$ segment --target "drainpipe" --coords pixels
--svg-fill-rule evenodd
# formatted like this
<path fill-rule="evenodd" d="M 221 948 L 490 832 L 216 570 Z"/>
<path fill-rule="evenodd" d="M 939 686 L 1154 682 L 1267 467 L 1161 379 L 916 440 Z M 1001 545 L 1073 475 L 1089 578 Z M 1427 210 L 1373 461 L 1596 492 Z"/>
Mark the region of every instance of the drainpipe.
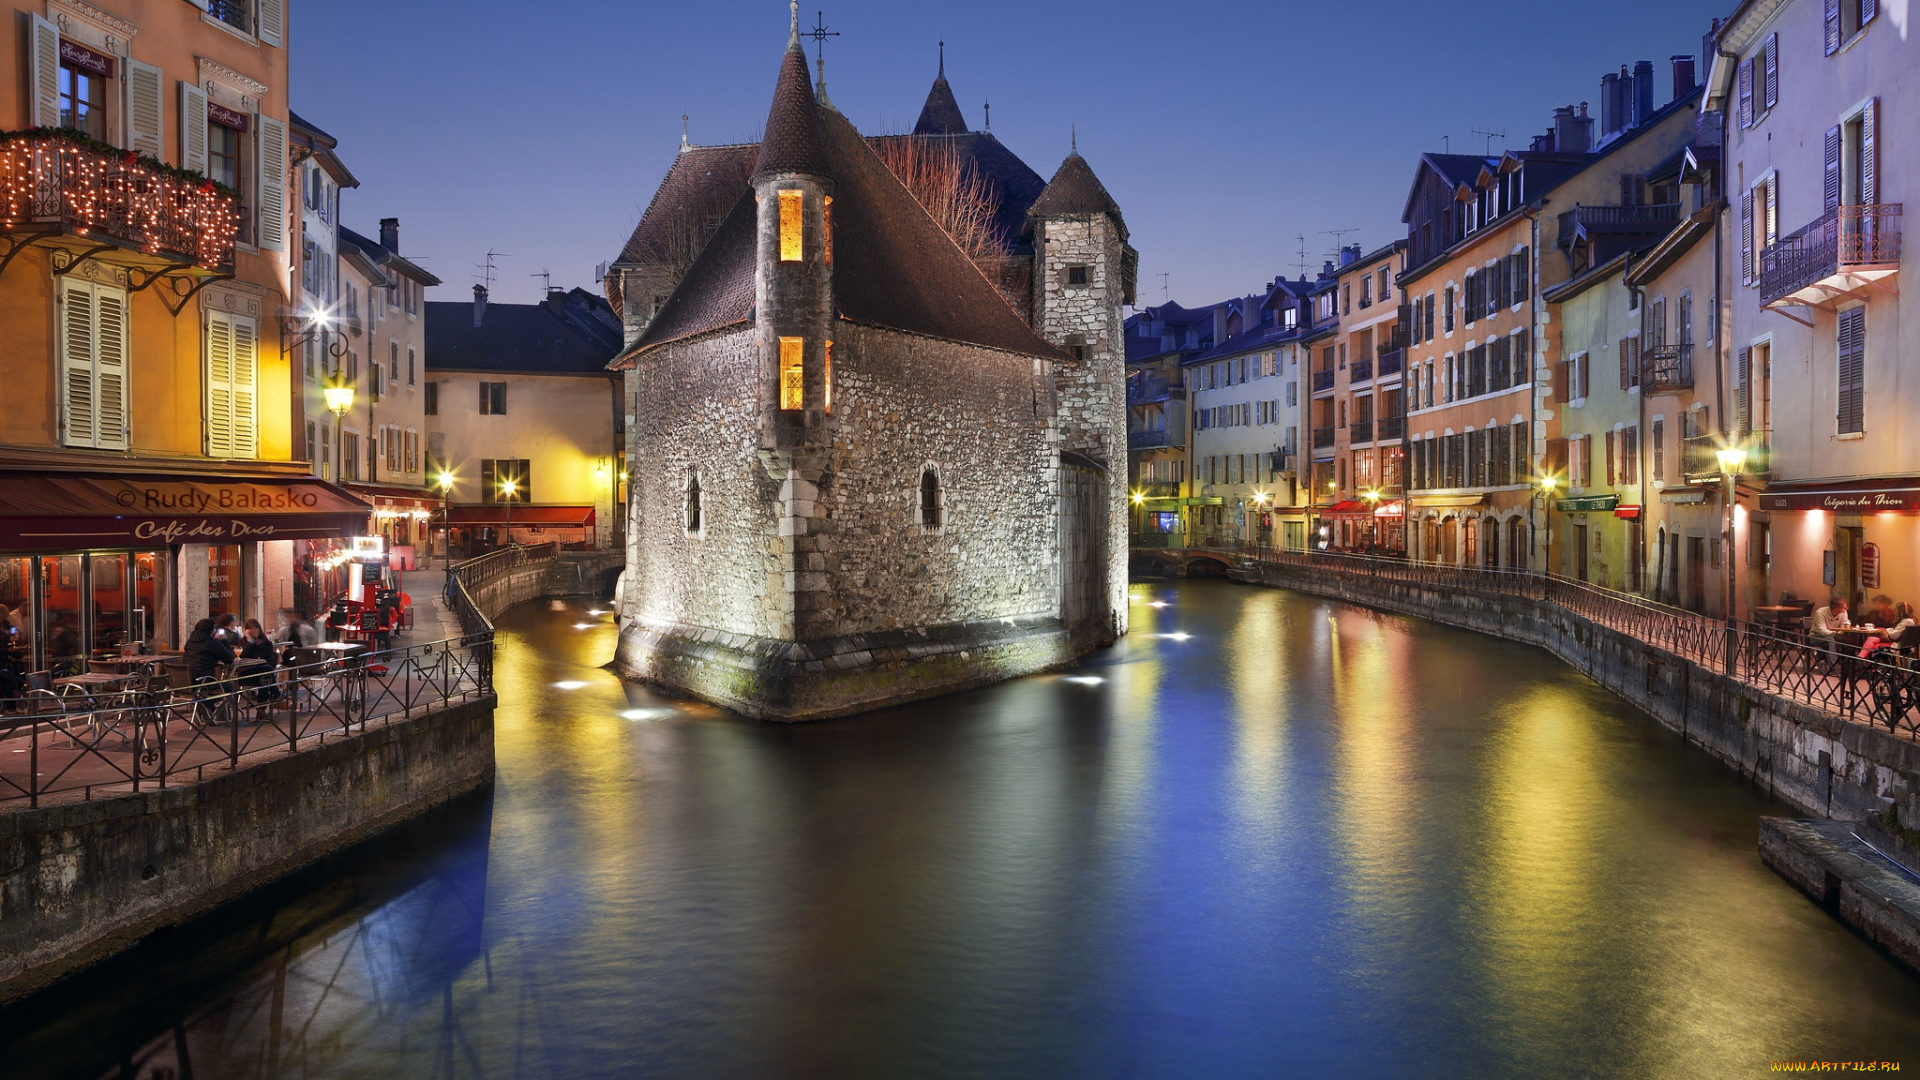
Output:
<path fill-rule="evenodd" d="M 1528 459 L 1529 517 L 1533 500 L 1530 494 L 1537 484 L 1538 472 L 1535 460 L 1536 425 L 1541 423 L 1539 402 L 1538 373 L 1535 358 L 1543 343 L 1539 327 L 1540 313 L 1545 304 L 1540 295 L 1540 278 L 1539 267 L 1544 256 L 1541 249 L 1539 212 L 1537 208 L 1524 211 L 1530 222 L 1531 276 L 1528 306 L 1528 339 L 1529 353 L 1527 360 L 1529 382 L 1534 388 L 1528 398 Z M 1551 534 L 1550 529 L 1543 534 L 1542 567 L 1551 575 Z M 1543 522 L 1548 522 L 1551 506 L 1544 498 L 1541 502 Z"/>
<path fill-rule="evenodd" d="M 1644 461 L 1636 460 L 1637 480 L 1641 510 L 1638 524 L 1639 542 L 1630 554 L 1639 569 L 1643 588 L 1645 568 L 1645 530 L 1650 516 L 1648 508 L 1648 479 Z M 1632 302 L 1633 308 L 1644 313 L 1644 292 L 1630 283 L 1632 271 L 1632 253 L 1628 251 L 1622 272 L 1623 284 Z M 1638 431 L 1650 434 L 1647 412 L 1647 387 L 1645 383 L 1643 362 L 1641 372 L 1636 374 L 1636 382 L 1639 390 L 1637 407 Z M 1636 456 L 1639 457 L 1639 446 L 1635 445 Z"/>

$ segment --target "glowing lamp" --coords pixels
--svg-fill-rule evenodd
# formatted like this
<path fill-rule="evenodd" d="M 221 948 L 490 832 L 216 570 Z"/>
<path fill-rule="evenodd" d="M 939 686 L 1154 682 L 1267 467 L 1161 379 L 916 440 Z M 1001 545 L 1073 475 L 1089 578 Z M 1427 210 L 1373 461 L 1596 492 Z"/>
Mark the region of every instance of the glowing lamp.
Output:
<path fill-rule="evenodd" d="M 346 381 L 343 375 L 337 373 L 328 380 L 322 391 L 327 408 L 338 416 L 342 416 L 352 408 L 355 395 L 355 388 Z"/>
<path fill-rule="evenodd" d="M 1131 500 L 1136 506 L 1144 504 L 1145 496 L 1143 492 L 1136 491 L 1131 494 Z"/>
<path fill-rule="evenodd" d="M 1730 476 L 1737 475 L 1742 472 L 1747 454 L 1744 447 L 1736 445 L 1718 449 L 1716 455 L 1723 475 Z"/>

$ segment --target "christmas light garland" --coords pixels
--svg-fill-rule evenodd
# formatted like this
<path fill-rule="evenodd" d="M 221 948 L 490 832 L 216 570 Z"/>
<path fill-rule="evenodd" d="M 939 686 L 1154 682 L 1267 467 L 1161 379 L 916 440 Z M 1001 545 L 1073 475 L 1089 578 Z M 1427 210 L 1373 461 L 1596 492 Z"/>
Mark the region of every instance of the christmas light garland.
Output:
<path fill-rule="evenodd" d="M 221 269 L 231 263 L 240 220 L 238 204 L 233 192 L 198 173 L 173 168 L 150 157 L 114 147 L 69 130 L 44 128 L 0 134 L 0 227 L 11 230 L 24 224 L 63 224 L 84 237 L 96 230 L 133 245 L 150 255 L 177 254 L 206 269 Z"/>

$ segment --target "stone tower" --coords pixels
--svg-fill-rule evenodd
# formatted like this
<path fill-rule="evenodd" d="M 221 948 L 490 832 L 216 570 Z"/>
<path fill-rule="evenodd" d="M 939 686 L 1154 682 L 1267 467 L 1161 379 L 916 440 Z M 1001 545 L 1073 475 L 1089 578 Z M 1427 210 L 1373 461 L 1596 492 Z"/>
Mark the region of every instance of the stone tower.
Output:
<path fill-rule="evenodd" d="M 1078 150 L 1076 145 L 1028 212 L 1027 227 L 1034 253 L 1032 318 L 1037 331 L 1079 361 L 1061 372 L 1057 380 L 1056 434 L 1062 454 L 1059 481 L 1063 511 L 1061 547 L 1063 618 L 1081 634 L 1090 633 L 1102 645 L 1126 632 L 1127 597 L 1126 384 L 1122 305 L 1133 303 L 1138 263 L 1120 210 Z"/>

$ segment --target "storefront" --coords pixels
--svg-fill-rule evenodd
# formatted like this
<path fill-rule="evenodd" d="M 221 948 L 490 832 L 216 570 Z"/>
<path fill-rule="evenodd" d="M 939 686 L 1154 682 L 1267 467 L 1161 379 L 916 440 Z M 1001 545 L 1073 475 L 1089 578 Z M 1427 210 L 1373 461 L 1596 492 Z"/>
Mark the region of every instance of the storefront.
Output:
<path fill-rule="evenodd" d="M 1414 559 L 1446 565 L 1481 565 L 1481 519 L 1488 501 L 1485 495 L 1416 495 L 1412 497 Z"/>
<path fill-rule="evenodd" d="M 1823 603 L 1830 594 L 1841 595 L 1857 608 L 1882 593 L 1897 601 L 1920 603 L 1920 482 L 1920 478 L 1891 478 L 1848 482 L 1775 482 L 1758 495 L 1758 513 L 1737 520 L 1749 566 L 1749 595 L 1765 595 L 1775 603 L 1783 593 Z M 1763 581 L 1755 581 L 1756 571 L 1765 573 Z"/>
<path fill-rule="evenodd" d="M 453 558 L 470 558 L 512 543 L 525 544 L 560 543 L 565 550 L 592 550 L 597 512 L 593 506 L 520 506 L 500 504 L 480 506 L 455 506 L 448 512 Z"/>
<path fill-rule="evenodd" d="M 33 670 L 71 671 L 89 658 L 133 648 L 178 648 L 195 620 L 224 613 L 270 621 L 276 608 L 292 602 L 294 541 L 352 535 L 364 527 L 368 507 L 338 489 L 309 478 L 140 477 L 40 472 L 0 472 L 8 498 L 0 508 L 0 601 L 10 608 L 9 625 L 17 628 L 14 662 Z"/>

